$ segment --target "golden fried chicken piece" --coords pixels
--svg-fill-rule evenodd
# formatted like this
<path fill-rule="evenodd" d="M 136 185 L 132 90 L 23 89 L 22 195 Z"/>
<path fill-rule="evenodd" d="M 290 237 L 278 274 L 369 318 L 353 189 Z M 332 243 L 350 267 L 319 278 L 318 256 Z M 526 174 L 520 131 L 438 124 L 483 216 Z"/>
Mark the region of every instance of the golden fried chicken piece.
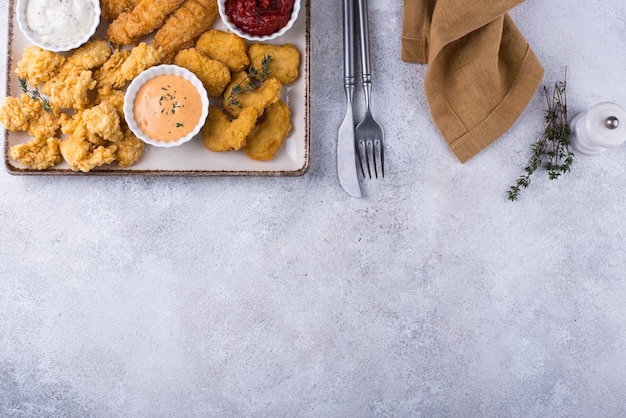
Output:
<path fill-rule="evenodd" d="M 95 40 L 87 43 L 74 51 L 67 59 L 55 76 L 43 84 L 42 88 L 42 92 L 50 97 L 51 102 L 62 108 L 66 108 L 81 109 L 89 105 L 89 100 L 88 93 L 96 87 L 96 81 L 92 79 L 93 74 L 92 69 L 96 68 L 104 64 L 113 53 L 107 42 L 103 40 Z"/>
<path fill-rule="evenodd" d="M 115 157 L 118 162 L 120 167 L 126 167 L 130 166 L 140 159 L 146 144 L 134 135 L 129 127 L 123 127 L 123 138 L 114 144 L 117 146 Z"/>
<path fill-rule="evenodd" d="M 196 48 L 210 58 L 217 60 L 223 63 L 233 72 L 238 72 L 249 66 L 250 62 L 247 52 L 247 46 L 245 40 L 232 33 L 212 29 L 203 33 L 196 42 Z"/>
<path fill-rule="evenodd" d="M 246 139 L 246 144 L 243 149 L 244 153 L 252 159 L 261 161 L 270 160 L 281 147 L 291 128 L 290 117 L 291 112 L 288 107 L 283 101 L 279 100 L 278 102 L 269 105 L 265 110 L 263 117 L 258 123 L 253 131 Z"/>
<path fill-rule="evenodd" d="M 41 100 L 34 100 L 29 94 L 25 93 L 18 98 L 14 97 L 6 97 L 0 107 L 0 121 L 8 131 L 24 131 L 34 137 L 50 137 L 55 136 L 56 132 L 59 127 L 59 123 L 57 119 L 60 115 L 60 109 L 52 104 L 50 104 L 50 112 L 46 111 Z"/>
<path fill-rule="evenodd" d="M 50 101 L 61 108 L 66 108 L 81 109 L 89 105 L 89 100 L 88 93 L 96 87 L 96 81 L 92 79 L 92 70 L 84 70 L 72 67 L 67 67 L 63 66 L 63 70 L 50 80 L 43 84 L 42 88 L 42 92 L 50 97 Z"/>
<path fill-rule="evenodd" d="M 13 159 L 17 161 L 23 166 L 29 167 L 38 170 L 44 170 L 53 166 L 61 162 L 62 158 L 60 152 L 59 143 L 59 139 L 55 137 L 37 137 L 26 143 L 18 144 L 10 147 L 10 154 Z"/>
<path fill-rule="evenodd" d="M 41 48 L 37 46 L 30 46 L 25 49 L 20 60 L 18 62 L 15 72 L 18 77 L 26 79 L 27 83 L 33 86 L 37 86 L 53 77 L 65 61 L 65 56 Z"/>
<path fill-rule="evenodd" d="M 202 82 L 206 90 L 209 97 L 220 97 L 231 80 L 231 74 L 228 68 L 220 62 L 209 58 L 194 48 L 190 48 L 181 51 L 177 53 L 174 59 L 174 64 L 186 68 L 197 76 Z"/>
<path fill-rule="evenodd" d="M 139 2 L 139 0 L 100 0 L 101 6 L 101 13 L 104 18 L 110 21 L 115 19 L 122 13 L 131 11 Z"/>
<path fill-rule="evenodd" d="M 113 162 L 116 158 L 117 146 L 106 141 L 97 135 L 90 132 L 87 127 L 82 118 L 84 110 L 76 113 L 73 117 L 65 116 L 62 119 L 62 131 L 67 135 L 60 143 L 60 150 L 63 157 L 73 171 L 80 171 L 87 172 L 96 167 Z"/>
<path fill-rule="evenodd" d="M 232 117 L 237 117 L 243 108 L 250 107 L 254 107 L 260 116 L 266 107 L 280 99 L 282 84 L 274 77 L 269 77 L 264 81 L 260 87 L 253 89 L 248 89 L 248 83 L 252 83 L 245 72 L 240 72 L 233 75 L 230 83 L 224 92 L 223 107 Z M 237 89 L 241 89 L 241 94 L 237 94 Z M 235 105 L 233 101 L 239 102 L 239 106 Z"/>
<path fill-rule="evenodd" d="M 239 117 L 231 121 L 228 116 L 217 107 L 211 105 L 205 125 L 201 131 L 201 136 L 205 147 L 212 151 L 219 152 L 223 152 L 235 150 L 239 150 L 246 144 L 246 138 L 254 128 L 259 115 L 255 109 L 251 107 L 244 108 L 240 113 Z"/>
<path fill-rule="evenodd" d="M 198 36 L 211 27 L 218 15 L 217 0 L 185 0 L 183 4 L 170 15 L 156 33 L 153 40 L 153 44 L 158 51 L 164 56 L 167 61 L 178 51 L 182 49 L 188 42 L 195 40 Z"/>
<path fill-rule="evenodd" d="M 87 70 L 91 70 L 104 64 L 110 57 L 113 51 L 106 41 L 99 39 L 90 41 L 75 50 L 67 59 L 61 70 L 68 66 L 72 66 L 78 69 Z"/>
<path fill-rule="evenodd" d="M 31 99 L 28 94 L 24 93 L 20 98 L 8 96 L 4 99 L 0 108 L 0 124 L 1 122 L 8 131 L 27 131 L 31 121 L 37 117 L 38 113 L 35 109 L 28 104 L 28 100 Z"/>
<path fill-rule="evenodd" d="M 111 163 L 115 160 L 117 146 L 113 145 L 108 146 L 100 145 L 95 145 L 86 139 L 75 136 L 68 136 L 60 142 L 60 148 L 61 154 L 69 166 L 71 170 L 78 171 L 87 172 L 96 167 Z"/>
<path fill-rule="evenodd" d="M 104 64 L 93 72 L 93 79 L 96 80 L 98 89 L 105 87 L 118 88 L 124 85 L 127 81 L 125 77 L 121 74 L 121 67 L 130 55 L 131 51 L 127 49 L 122 50 L 116 49 Z"/>
<path fill-rule="evenodd" d="M 146 69 L 155 65 L 161 61 L 161 55 L 153 46 L 141 41 L 141 43 L 131 49 L 129 54 L 122 62 L 112 63 L 108 66 L 106 64 L 97 71 L 94 77 L 98 81 L 97 88 L 108 86 L 118 88 L 123 86 L 129 81 L 133 79 Z M 122 59 L 119 55 L 116 60 Z"/>
<path fill-rule="evenodd" d="M 106 145 L 107 143 L 99 136 L 88 129 L 82 118 L 82 114 L 85 110 L 79 110 L 72 116 L 64 113 L 61 117 L 61 129 L 63 133 L 69 136 L 73 136 L 79 138 L 84 139 L 95 145 Z"/>
<path fill-rule="evenodd" d="M 121 13 L 109 26 L 107 33 L 107 37 L 113 44 L 122 45 L 128 45 L 133 44 L 143 36 L 148 34 L 160 27 L 168 16 L 181 5 L 184 0 L 141 0 L 131 11 Z"/>
<path fill-rule="evenodd" d="M 105 140 L 112 142 L 120 141 L 124 136 L 121 129 L 121 122 L 116 109 L 111 103 L 105 101 L 82 112 L 81 117 L 88 131 L 99 136 Z"/>
<path fill-rule="evenodd" d="M 123 105 L 124 107 L 124 98 L 125 94 L 124 91 L 117 89 L 113 89 L 110 87 L 104 87 L 99 89 L 95 102 L 96 104 L 100 104 L 105 102 L 110 104 L 114 106 L 121 121 L 125 123 L 124 116 Z"/>
<path fill-rule="evenodd" d="M 291 44 L 277 45 L 273 45 L 261 43 L 255 43 L 250 46 L 248 50 L 248 54 L 250 58 L 250 65 L 255 67 L 259 71 L 262 67 L 263 59 L 268 56 L 271 57 L 271 62 L 269 63 L 270 75 L 276 77 L 283 85 L 292 83 L 298 77 L 300 62 L 300 53 L 296 47 Z"/>
<path fill-rule="evenodd" d="M 130 55 L 121 66 L 120 71 L 121 76 L 128 81 L 132 80 L 144 70 L 159 63 L 161 59 L 161 55 L 152 45 L 142 42 L 131 49 Z"/>

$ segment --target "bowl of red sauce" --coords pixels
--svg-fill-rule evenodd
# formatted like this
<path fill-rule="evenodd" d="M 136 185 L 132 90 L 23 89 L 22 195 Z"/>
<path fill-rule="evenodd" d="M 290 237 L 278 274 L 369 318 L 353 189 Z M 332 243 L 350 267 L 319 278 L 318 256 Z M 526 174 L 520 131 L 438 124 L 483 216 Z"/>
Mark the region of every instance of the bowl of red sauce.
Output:
<path fill-rule="evenodd" d="M 198 133 L 204 125 L 208 115 L 209 101 L 207 93 L 202 83 L 195 74 L 182 67 L 174 65 L 159 65 L 150 68 L 139 74 L 130 84 L 124 98 L 124 115 L 127 123 L 132 132 L 145 143 L 159 147 L 171 147 L 181 145 L 189 141 Z"/>
<path fill-rule="evenodd" d="M 255 42 L 264 42 L 278 37 L 286 33 L 294 24 L 298 17 L 300 9 L 300 0 L 218 0 L 218 10 L 221 18 L 228 29 L 244 39 Z"/>

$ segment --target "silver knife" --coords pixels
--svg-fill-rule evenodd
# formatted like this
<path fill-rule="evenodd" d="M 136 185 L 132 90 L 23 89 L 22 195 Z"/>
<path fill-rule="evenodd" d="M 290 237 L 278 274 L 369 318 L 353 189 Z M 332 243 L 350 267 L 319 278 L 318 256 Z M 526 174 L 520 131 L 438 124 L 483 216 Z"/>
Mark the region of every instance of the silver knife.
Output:
<path fill-rule="evenodd" d="M 346 113 L 343 121 L 339 129 L 337 145 L 337 161 L 338 177 L 341 185 L 348 194 L 355 197 L 361 197 L 361 191 L 357 171 L 356 161 L 355 130 L 352 105 L 355 85 L 354 44 L 354 0 L 343 0 L 343 38 L 344 60 L 344 87 L 346 98 Z"/>

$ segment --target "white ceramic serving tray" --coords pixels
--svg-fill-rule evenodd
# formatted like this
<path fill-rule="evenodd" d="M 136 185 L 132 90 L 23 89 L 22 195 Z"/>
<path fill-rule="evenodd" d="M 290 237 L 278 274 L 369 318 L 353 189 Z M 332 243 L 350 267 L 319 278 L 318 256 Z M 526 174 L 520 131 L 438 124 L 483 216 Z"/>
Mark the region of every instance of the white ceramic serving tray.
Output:
<path fill-rule="evenodd" d="M 292 111 L 291 118 L 292 130 L 279 151 L 271 161 L 252 161 L 242 152 L 214 153 L 204 147 L 199 135 L 183 146 L 172 148 L 159 148 L 147 145 L 140 160 L 130 167 L 120 168 L 115 163 L 94 169 L 88 173 L 71 171 L 65 162 L 46 170 L 40 171 L 22 167 L 9 156 L 9 147 L 16 144 L 26 142 L 31 139 L 27 134 L 19 132 L 9 132 L 2 129 L 4 144 L 5 166 L 9 173 L 16 175 L 66 175 L 81 176 L 90 175 L 217 176 L 298 176 L 304 174 L 309 167 L 310 133 L 309 117 L 310 95 L 309 61 L 310 51 L 310 7 L 309 0 L 303 0 L 298 20 L 292 29 L 285 35 L 268 43 L 277 44 L 290 43 L 298 48 L 302 56 L 299 78 L 293 83 L 283 87 L 282 98 Z M 13 73 L 25 47 L 30 45 L 18 28 L 15 17 L 15 0 L 9 0 L 8 50 L 9 56 L 7 62 L 7 96 L 18 96 L 22 94 L 17 76 Z M 106 31 L 107 22 L 103 19 L 99 29 L 93 37 L 102 37 Z M 225 31 L 225 27 L 218 17 L 213 27 Z"/>

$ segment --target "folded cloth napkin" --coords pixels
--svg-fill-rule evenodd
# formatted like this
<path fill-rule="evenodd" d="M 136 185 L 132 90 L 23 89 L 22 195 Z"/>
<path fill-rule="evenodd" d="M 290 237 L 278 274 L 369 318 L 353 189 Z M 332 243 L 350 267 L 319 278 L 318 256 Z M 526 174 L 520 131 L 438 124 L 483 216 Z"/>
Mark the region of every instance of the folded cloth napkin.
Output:
<path fill-rule="evenodd" d="M 404 0 L 402 36 L 402 61 L 428 64 L 424 85 L 433 120 L 452 151 L 463 164 L 493 142 L 510 128 L 522 112 L 536 91 L 543 77 L 543 68 L 535 55 L 507 12 L 524 0 Z"/>

